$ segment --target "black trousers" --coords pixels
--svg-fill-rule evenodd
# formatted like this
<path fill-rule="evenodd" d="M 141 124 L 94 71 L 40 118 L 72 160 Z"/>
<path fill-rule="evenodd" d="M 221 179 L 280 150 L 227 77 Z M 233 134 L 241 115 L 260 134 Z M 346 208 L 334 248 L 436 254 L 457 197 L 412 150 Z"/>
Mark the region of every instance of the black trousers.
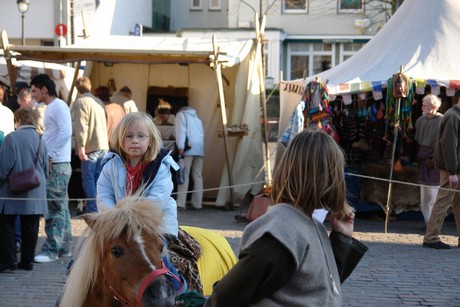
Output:
<path fill-rule="evenodd" d="M 21 253 L 20 262 L 26 265 L 32 263 L 33 264 L 38 237 L 40 215 L 20 215 L 21 229 Z M 17 261 L 15 239 L 15 219 L 17 215 L 8 215 L 0 214 L 0 265 L 14 265 Z"/>

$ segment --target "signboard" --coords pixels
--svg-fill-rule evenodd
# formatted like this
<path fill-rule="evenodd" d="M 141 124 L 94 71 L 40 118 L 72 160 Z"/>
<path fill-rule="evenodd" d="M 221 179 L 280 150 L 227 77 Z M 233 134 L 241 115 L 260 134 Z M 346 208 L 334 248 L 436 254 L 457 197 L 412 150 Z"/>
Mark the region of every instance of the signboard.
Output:
<path fill-rule="evenodd" d="M 74 0 L 73 3 L 73 15 L 76 16 L 81 14 L 84 12 L 92 12 L 96 11 L 96 1 L 94 0 Z"/>
<path fill-rule="evenodd" d="M 142 36 L 143 32 L 143 28 L 142 24 L 136 24 L 134 30 L 134 35 L 137 36 Z"/>
<path fill-rule="evenodd" d="M 67 26 L 64 24 L 58 24 L 55 28 L 55 32 L 57 36 L 66 36 L 67 34 Z"/>

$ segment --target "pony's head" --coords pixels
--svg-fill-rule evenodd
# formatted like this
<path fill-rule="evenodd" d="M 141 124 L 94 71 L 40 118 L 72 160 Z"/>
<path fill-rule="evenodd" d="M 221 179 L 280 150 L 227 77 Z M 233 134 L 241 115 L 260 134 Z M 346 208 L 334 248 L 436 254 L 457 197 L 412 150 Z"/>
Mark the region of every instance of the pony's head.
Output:
<path fill-rule="evenodd" d="M 164 240 L 159 230 L 162 225 L 162 213 L 151 201 L 134 197 L 128 197 L 119 202 L 115 208 L 83 216 L 88 226 L 86 235 L 79 249 L 79 253 L 68 277 L 60 306 L 70 306 L 66 303 L 71 301 L 74 306 L 96 306 L 111 305 L 117 300 L 128 305 L 147 306 L 174 306 L 176 293 L 168 270 L 164 268 L 162 257 L 166 251 Z M 78 301 L 82 304 L 74 304 Z"/>

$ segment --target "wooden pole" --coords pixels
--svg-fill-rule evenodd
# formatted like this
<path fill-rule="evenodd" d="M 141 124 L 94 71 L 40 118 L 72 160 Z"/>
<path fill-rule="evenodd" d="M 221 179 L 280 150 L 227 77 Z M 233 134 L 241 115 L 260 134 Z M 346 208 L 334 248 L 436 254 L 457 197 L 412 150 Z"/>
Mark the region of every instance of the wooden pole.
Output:
<path fill-rule="evenodd" d="M 16 69 L 12 63 L 11 56 L 9 52 L 9 42 L 6 31 L 4 29 L 1 33 L 2 47 L 7 66 L 9 80 L 10 82 L 10 88 L 11 92 L 14 92 L 14 84 L 16 83 L 17 73 Z"/>
<path fill-rule="evenodd" d="M 399 130 L 400 123 L 399 118 L 399 112 L 401 100 L 402 99 L 398 97 L 396 105 L 395 118 L 395 124 L 393 134 L 394 132 L 394 138 L 393 142 L 392 151 L 390 171 L 389 180 L 389 184 L 385 214 L 386 214 L 385 221 L 385 233 L 386 235 L 387 231 L 391 209 L 392 187 L 392 181 L 394 169 L 395 159 L 395 153 L 396 149 L 397 137 Z"/>
<path fill-rule="evenodd" d="M 234 185 L 232 171 L 232 167 L 229 156 L 227 140 L 228 135 L 227 120 L 226 110 L 225 103 L 225 98 L 223 88 L 221 66 L 221 61 L 219 61 L 219 55 L 221 54 L 216 42 L 215 36 L 213 36 L 213 54 L 212 59 L 211 66 L 215 71 L 218 85 L 219 99 L 221 112 L 222 124 L 222 135 L 224 143 L 225 156 L 226 160 L 229 183 L 230 198 L 230 202 L 225 202 L 225 210 L 234 210 Z"/>
<path fill-rule="evenodd" d="M 270 156 L 268 142 L 268 121 L 266 101 L 265 76 L 263 61 L 264 53 L 264 42 L 263 44 L 265 26 L 266 22 L 266 15 L 262 16 L 261 20 L 262 20 L 259 26 L 259 20 L 257 12 L 255 16 L 257 43 L 256 52 L 256 63 L 258 71 L 260 90 L 260 102 L 262 107 L 263 123 L 264 135 L 265 157 L 265 163 L 268 182 L 268 186 L 270 186 L 272 178 L 271 173 Z"/>
<path fill-rule="evenodd" d="M 67 103 L 70 107 L 72 100 L 73 92 L 75 88 L 76 83 L 76 79 L 77 81 L 79 75 L 79 71 L 81 67 L 81 61 L 78 61 L 76 65 L 72 82 L 71 88 L 68 95 L 67 99 Z"/>
<path fill-rule="evenodd" d="M 395 159 L 395 154 L 397 143 L 397 137 L 399 132 L 400 122 L 400 111 L 401 99 L 402 98 L 398 97 L 396 102 L 395 115 L 395 121 L 393 133 L 393 140 L 392 149 L 391 162 L 389 180 L 389 186 L 388 190 L 387 201 L 385 211 L 385 224 L 384 228 L 385 234 L 387 233 L 390 213 L 391 213 L 391 209 L 392 187 L 392 182 L 394 169 Z M 404 67 L 400 66 L 400 72 L 401 74 Z"/>

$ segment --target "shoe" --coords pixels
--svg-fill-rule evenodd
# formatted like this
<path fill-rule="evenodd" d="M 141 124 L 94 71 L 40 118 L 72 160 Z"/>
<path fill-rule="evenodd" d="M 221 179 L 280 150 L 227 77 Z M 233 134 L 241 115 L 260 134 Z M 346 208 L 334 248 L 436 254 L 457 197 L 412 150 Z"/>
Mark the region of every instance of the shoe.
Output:
<path fill-rule="evenodd" d="M 45 255 L 38 255 L 34 257 L 34 262 L 39 263 L 45 263 L 54 261 L 58 259 L 58 257 L 52 257 Z"/>
<path fill-rule="evenodd" d="M 72 256 L 72 254 L 69 250 L 69 252 L 60 252 L 59 254 L 59 258 L 68 258 Z"/>
<path fill-rule="evenodd" d="M 7 270 L 13 271 L 17 269 L 17 264 L 15 263 L 11 265 L 4 265 L 0 264 L 0 273 L 1 273 Z"/>
<path fill-rule="evenodd" d="M 201 211 L 202 209 L 203 208 L 198 208 L 192 207 L 189 209 L 196 211 Z"/>
<path fill-rule="evenodd" d="M 33 270 L 33 263 L 28 263 L 28 264 L 20 262 L 17 265 L 18 268 L 24 270 L 29 271 Z"/>
<path fill-rule="evenodd" d="M 182 207 L 177 207 L 177 210 L 180 211 L 186 211 L 186 208 Z"/>
<path fill-rule="evenodd" d="M 451 246 L 447 244 L 442 242 L 443 241 L 439 241 L 432 243 L 428 243 L 424 242 L 423 245 L 423 247 L 427 247 L 437 249 L 450 249 L 451 247 Z"/>

